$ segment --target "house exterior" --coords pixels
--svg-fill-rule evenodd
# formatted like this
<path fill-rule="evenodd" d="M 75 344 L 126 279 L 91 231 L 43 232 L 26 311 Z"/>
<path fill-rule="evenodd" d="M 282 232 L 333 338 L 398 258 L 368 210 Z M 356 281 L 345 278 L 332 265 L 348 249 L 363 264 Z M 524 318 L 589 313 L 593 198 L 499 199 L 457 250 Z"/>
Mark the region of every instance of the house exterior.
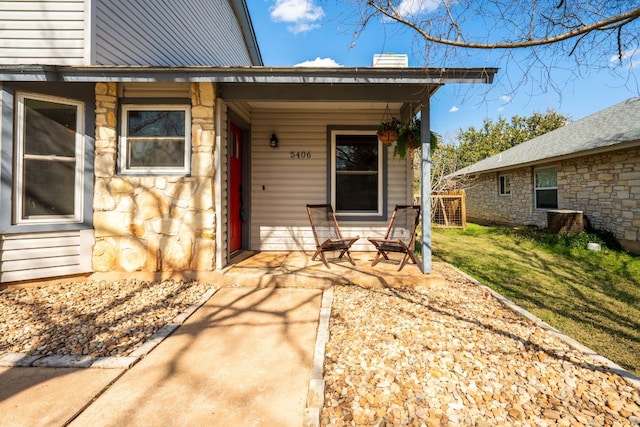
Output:
<path fill-rule="evenodd" d="M 0 129 L 1 139 L 0 224 L 0 283 L 94 272 L 214 271 L 228 265 L 232 257 L 243 250 L 312 250 L 315 246 L 304 204 L 333 202 L 345 233 L 367 236 L 382 236 L 394 205 L 411 202 L 411 161 L 392 158 L 393 148 L 380 145 L 374 133 L 387 106 L 398 117 L 409 117 L 418 112 L 429 118 L 429 97 L 445 83 L 491 83 L 495 69 L 351 68 L 276 68 L 263 66 L 245 1 L 164 2 L 89 0 L 52 2 L 3 2 L 0 6 Z M 423 120 L 423 134 L 429 135 L 428 120 Z M 370 249 L 363 238 L 357 249 Z M 423 177 L 430 172 L 426 160 Z"/>
<path fill-rule="evenodd" d="M 633 98 L 524 143 L 458 171 L 456 175 L 472 176 L 473 190 L 467 192 L 467 218 L 472 221 L 516 225 L 534 225 L 547 228 L 547 214 L 549 210 L 581 211 L 594 228 L 612 232 L 624 248 L 635 253 L 640 253 L 640 126 L 638 122 L 640 115 L 640 98 Z"/>

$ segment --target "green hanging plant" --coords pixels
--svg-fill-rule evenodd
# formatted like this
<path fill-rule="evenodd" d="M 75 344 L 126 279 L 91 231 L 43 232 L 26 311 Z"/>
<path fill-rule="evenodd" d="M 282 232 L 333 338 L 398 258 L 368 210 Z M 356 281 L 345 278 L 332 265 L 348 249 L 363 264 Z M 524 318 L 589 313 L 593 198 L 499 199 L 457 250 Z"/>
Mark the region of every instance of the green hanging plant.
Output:
<path fill-rule="evenodd" d="M 408 122 L 399 124 L 397 131 L 398 135 L 394 149 L 394 156 L 404 159 L 408 153 L 412 158 L 414 150 L 421 147 L 421 120 L 418 118 L 414 118 Z"/>
<path fill-rule="evenodd" d="M 412 159 L 416 150 L 422 146 L 421 139 L 421 122 L 420 118 L 414 118 L 408 122 L 400 124 L 397 129 L 398 135 L 394 149 L 394 157 L 405 158 L 408 153 Z M 430 148 L 432 152 L 435 150 L 438 144 L 438 135 L 434 132 L 430 132 Z"/>

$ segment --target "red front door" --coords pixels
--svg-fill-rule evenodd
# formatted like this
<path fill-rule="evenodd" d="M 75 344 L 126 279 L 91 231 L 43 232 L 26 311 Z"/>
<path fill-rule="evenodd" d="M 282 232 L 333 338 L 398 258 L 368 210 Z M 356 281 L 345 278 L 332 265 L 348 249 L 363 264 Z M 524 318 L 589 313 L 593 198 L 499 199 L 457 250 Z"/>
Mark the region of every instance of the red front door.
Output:
<path fill-rule="evenodd" d="M 240 128 L 231 123 L 231 143 L 229 161 L 229 215 L 228 219 L 229 227 L 229 252 L 232 253 L 240 249 L 242 245 L 242 218 L 243 214 L 242 191 L 242 133 Z"/>

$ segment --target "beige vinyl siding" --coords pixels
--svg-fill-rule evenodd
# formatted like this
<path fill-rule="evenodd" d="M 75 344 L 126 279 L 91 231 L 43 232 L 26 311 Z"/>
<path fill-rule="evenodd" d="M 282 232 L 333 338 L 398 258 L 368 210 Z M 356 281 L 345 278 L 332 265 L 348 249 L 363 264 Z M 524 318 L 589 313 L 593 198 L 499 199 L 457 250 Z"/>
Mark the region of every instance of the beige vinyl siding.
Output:
<path fill-rule="evenodd" d="M 79 231 L 39 233 L 0 236 L 0 282 L 3 283 L 91 272 L 90 254 L 93 243 L 93 230 L 88 230 Z"/>
<path fill-rule="evenodd" d="M 343 110 L 260 109 L 252 111 L 252 137 L 251 250 L 313 250 L 315 245 L 305 206 L 309 203 L 325 203 L 327 199 L 327 126 L 357 126 L 370 125 L 374 130 L 383 114 L 383 110 Z M 393 159 L 393 148 L 388 148 L 388 194 L 387 207 L 389 216 L 395 205 L 407 203 L 410 199 L 409 160 Z M 371 246 L 364 237 L 384 235 L 387 224 L 386 218 L 379 221 L 341 221 L 340 225 L 343 233 L 363 237 L 354 246 L 354 250 L 372 250 Z M 276 150 L 269 147 L 269 137 L 275 132 L 279 139 L 279 146 Z M 298 151 L 312 154 L 310 158 L 292 159 L 289 153 Z"/>
<path fill-rule="evenodd" d="M 38 1 L 0 1 L 0 64 L 45 64 L 68 65 L 85 65 L 85 2 L 81 0 L 50 1 L 42 0 Z"/>
<path fill-rule="evenodd" d="M 250 57 L 246 47 L 240 25 L 228 1 L 185 0 L 96 0 L 95 56 L 97 65 L 135 65 L 178 66 L 201 65 L 206 66 L 251 65 Z"/>

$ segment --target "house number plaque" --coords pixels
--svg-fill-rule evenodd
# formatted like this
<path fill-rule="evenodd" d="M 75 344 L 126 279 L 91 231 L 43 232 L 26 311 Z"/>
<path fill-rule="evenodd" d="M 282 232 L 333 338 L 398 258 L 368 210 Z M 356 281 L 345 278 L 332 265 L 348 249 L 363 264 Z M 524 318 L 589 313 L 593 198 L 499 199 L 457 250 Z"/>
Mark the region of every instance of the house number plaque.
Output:
<path fill-rule="evenodd" d="M 309 151 L 291 151 L 290 154 L 290 158 L 293 159 L 306 159 L 311 158 L 311 152 Z"/>

